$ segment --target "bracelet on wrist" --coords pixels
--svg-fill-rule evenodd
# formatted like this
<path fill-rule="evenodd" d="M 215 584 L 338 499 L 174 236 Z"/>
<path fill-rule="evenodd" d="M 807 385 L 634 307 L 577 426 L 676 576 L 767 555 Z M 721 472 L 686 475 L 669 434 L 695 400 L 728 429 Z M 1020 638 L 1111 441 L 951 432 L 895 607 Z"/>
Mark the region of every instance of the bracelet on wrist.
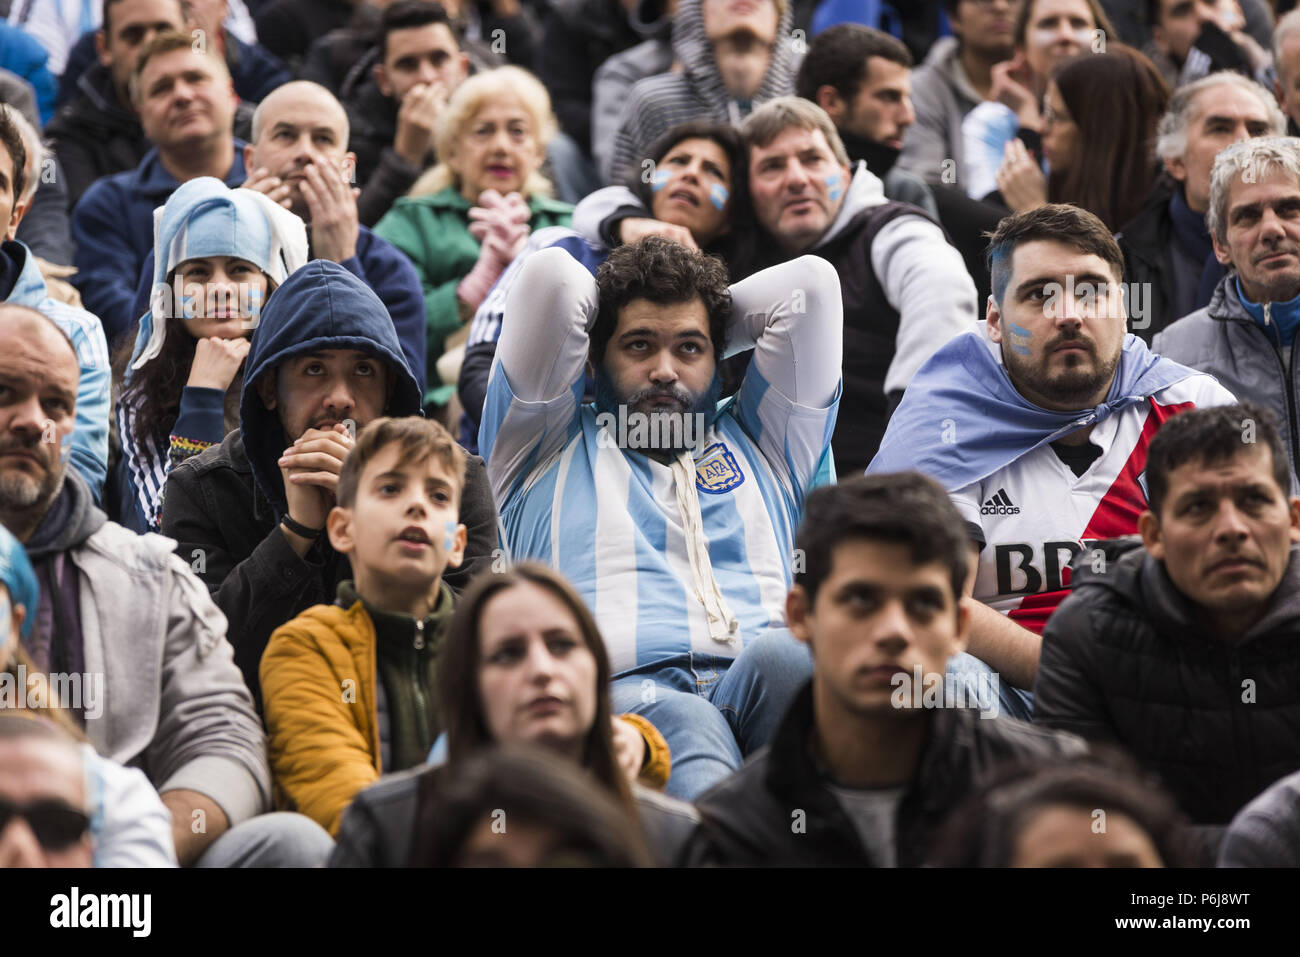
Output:
<path fill-rule="evenodd" d="M 287 530 L 304 539 L 311 541 L 316 541 L 320 536 L 324 529 L 313 529 L 300 523 L 293 519 L 286 513 L 281 519 L 281 523 Z"/>

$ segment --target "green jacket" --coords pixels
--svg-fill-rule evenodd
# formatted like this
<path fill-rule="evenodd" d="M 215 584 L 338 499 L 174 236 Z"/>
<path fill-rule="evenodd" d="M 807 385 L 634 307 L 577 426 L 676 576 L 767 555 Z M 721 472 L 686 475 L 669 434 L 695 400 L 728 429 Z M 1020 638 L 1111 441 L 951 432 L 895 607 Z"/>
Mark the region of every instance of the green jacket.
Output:
<path fill-rule="evenodd" d="M 423 285 L 427 326 L 428 381 L 431 393 L 439 384 L 434 365 L 444 352 L 444 339 L 462 325 L 456 291 L 457 284 L 471 271 L 479 255 L 480 243 L 468 230 L 471 205 L 454 186 L 432 195 L 399 198 L 373 231 L 399 248 L 413 263 Z M 531 213 L 530 226 L 534 231 L 545 227 L 571 225 L 571 205 L 535 194 L 528 202 Z"/>

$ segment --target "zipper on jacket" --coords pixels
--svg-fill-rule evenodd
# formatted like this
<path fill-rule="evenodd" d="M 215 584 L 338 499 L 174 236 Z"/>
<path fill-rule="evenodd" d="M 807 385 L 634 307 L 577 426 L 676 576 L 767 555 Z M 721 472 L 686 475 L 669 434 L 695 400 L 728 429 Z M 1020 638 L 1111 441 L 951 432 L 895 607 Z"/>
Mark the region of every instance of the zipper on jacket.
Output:
<path fill-rule="evenodd" d="M 1294 367 L 1294 346 L 1290 370 L 1282 358 L 1279 346 L 1274 343 L 1272 336 L 1264 333 L 1269 340 L 1270 350 L 1278 362 L 1286 387 L 1284 391 L 1287 405 L 1290 446 L 1292 462 L 1300 464 L 1300 442 L 1298 442 L 1296 404 L 1292 374 Z M 1270 303 L 1264 303 L 1265 323 L 1271 328 L 1275 328 L 1271 321 Z M 1254 320 L 1242 323 L 1264 332 Z"/>
<path fill-rule="evenodd" d="M 414 700 L 415 716 L 421 735 L 431 748 L 433 743 L 432 738 L 428 702 L 430 698 L 428 686 L 429 678 L 428 669 L 422 665 L 420 652 L 424 649 L 426 642 L 424 633 L 425 621 L 421 619 L 416 621 L 416 632 L 414 640 L 413 669 L 412 673 L 414 680 L 412 687 Z"/>
<path fill-rule="evenodd" d="M 1294 384 L 1295 364 L 1295 349 L 1293 340 L 1289 369 L 1283 364 L 1283 370 L 1287 387 L 1285 391 L 1288 403 L 1288 410 L 1290 418 L 1290 433 L 1293 469 L 1296 463 L 1300 462 L 1300 439 L 1297 435 L 1297 415 Z M 1279 352 L 1279 362 L 1283 361 Z"/>

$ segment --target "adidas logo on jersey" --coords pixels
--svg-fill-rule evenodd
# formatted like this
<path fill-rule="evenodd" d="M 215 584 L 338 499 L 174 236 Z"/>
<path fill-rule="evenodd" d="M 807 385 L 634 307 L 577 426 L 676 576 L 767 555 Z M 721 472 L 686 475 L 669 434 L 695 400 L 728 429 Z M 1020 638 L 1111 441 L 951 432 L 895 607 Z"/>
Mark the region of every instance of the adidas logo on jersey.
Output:
<path fill-rule="evenodd" d="M 997 493 L 984 503 L 981 509 L 981 515 L 1016 515 L 1020 514 L 1020 508 L 1013 505 L 1004 488 L 1001 488 Z"/>

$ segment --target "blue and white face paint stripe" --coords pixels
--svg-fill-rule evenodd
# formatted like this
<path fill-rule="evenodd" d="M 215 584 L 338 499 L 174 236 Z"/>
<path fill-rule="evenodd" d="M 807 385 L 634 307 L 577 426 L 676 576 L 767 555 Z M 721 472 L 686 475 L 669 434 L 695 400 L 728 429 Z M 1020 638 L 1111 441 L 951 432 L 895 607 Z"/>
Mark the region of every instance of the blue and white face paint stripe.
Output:
<path fill-rule="evenodd" d="M 1031 350 L 1028 344 L 1033 335 L 1031 331 L 1008 321 L 1007 326 L 1010 336 L 1010 342 L 1012 350 L 1019 355 L 1031 355 Z"/>
<path fill-rule="evenodd" d="M 650 183 L 652 191 L 656 193 L 663 189 L 672 177 L 672 171 L 657 169 L 651 177 Z"/>
<path fill-rule="evenodd" d="M 828 191 L 828 198 L 833 201 L 839 200 L 843 194 L 842 181 L 842 173 L 836 171 L 827 176 L 824 181 Z"/>
<path fill-rule="evenodd" d="M 729 199 L 729 192 L 726 187 L 719 183 L 715 183 L 710 187 L 709 194 L 710 201 L 718 211 L 724 210 Z"/>

